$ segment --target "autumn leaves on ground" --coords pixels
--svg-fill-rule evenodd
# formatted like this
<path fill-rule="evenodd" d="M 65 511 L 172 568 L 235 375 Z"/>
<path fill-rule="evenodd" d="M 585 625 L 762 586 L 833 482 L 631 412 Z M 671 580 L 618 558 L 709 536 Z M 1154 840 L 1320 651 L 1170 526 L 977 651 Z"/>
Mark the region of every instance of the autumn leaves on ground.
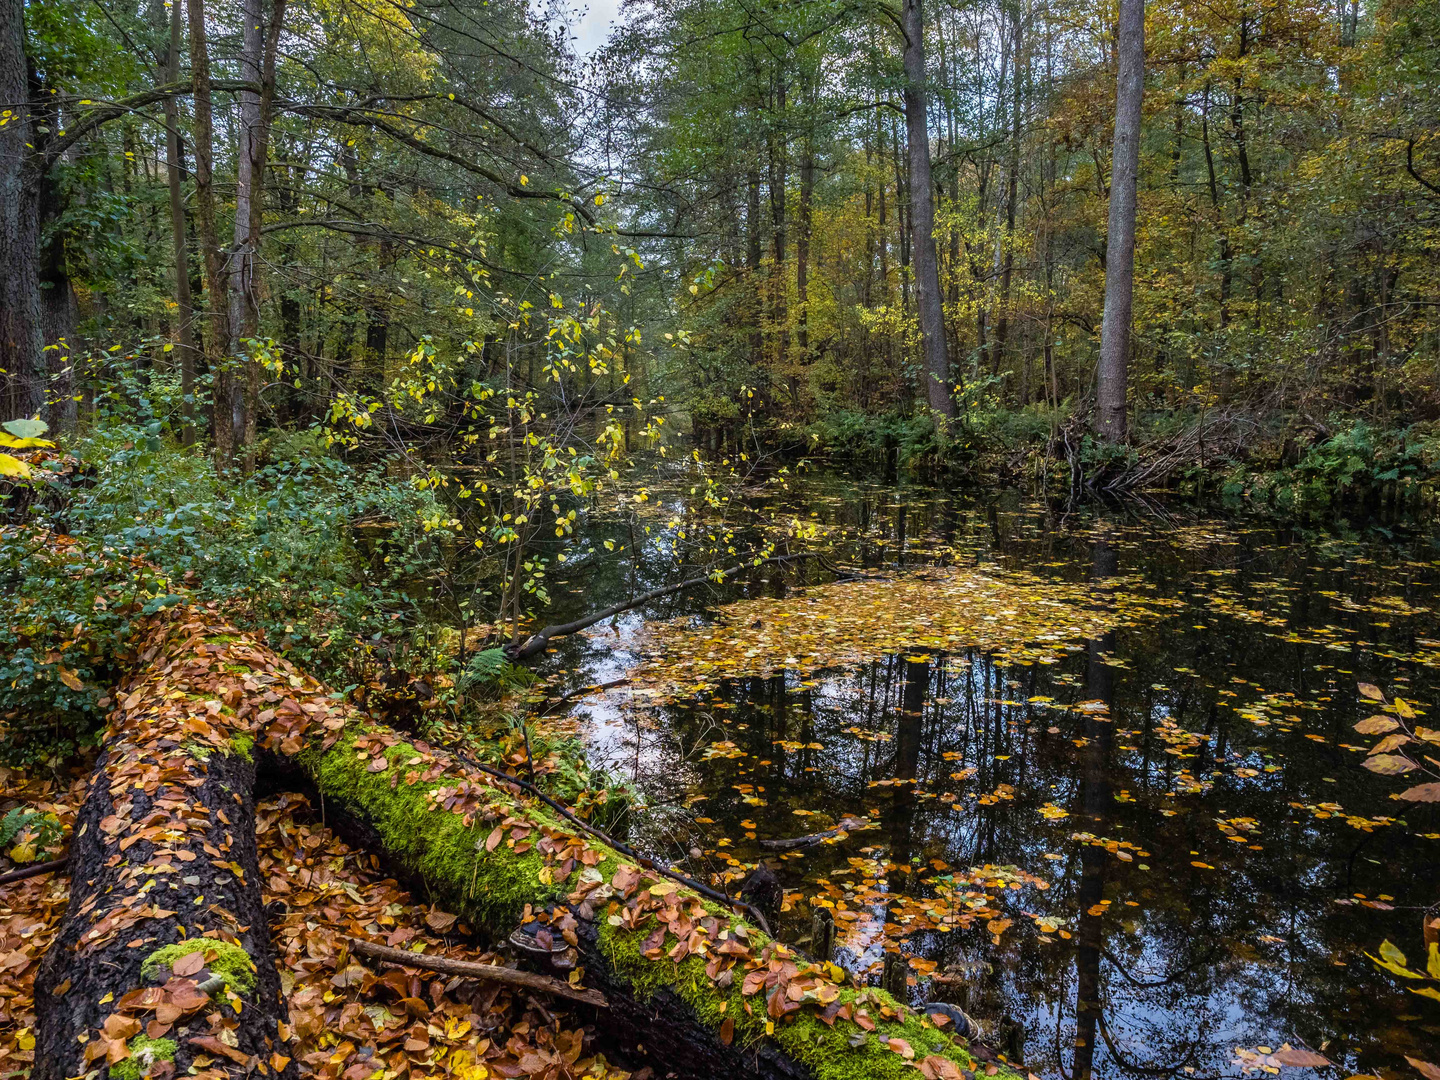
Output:
<path fill-rule="evenodd" d="M 368 1077 L 376 1071 L 374 1063 L 399 1075 L 451 1075 L 462 1078 L 562 1075 L 566 1065 L 576 1074 L 606 1075 L 605 1065 L 586 1044 L 581 1022 L 564 1009 L 499 984 L 479 984 L 418 970 L 373 971 L 349 958 L 340 942 L 349 935 L 480 962 L 496 962 L 496 955 L 469 943 L 467 935 L 436 932 L 458 928 L 452 916 L 418 902 L 377 868 L 377 858 L 350 848 L 322 824 L 322 814 L 303 797 L 285 792 L 257 806 L 260 867 L 267 909 L 284 905 L 271 930 L 281 965 L 280 980 L 289 1002 L 292 1050 L 306 1070 L 323 1077 Z M 23 1073 L 33 1066 L 35 1051 L 33 983 L 40 959 L 54 937 L 68 897 L 68 878 L 52 874 L 7 886 L 0 904 L 4 972 L 0 973 L 3 1025 L 0 1029 L 0 1068 L 6 1076 Z M 80 778 L 57 790 L 55 782 L 8 772 L 5 778 L 5 798 L 48 807 L 68 827 L 84 789 Z"/>
<path fill-rule="evenodd" d="M 601 1076 L 645 1073 L 645 1042 L 665 1050 L 656 1067 L 733 1055 L 734 1075 L 842 1077 L 848 1075 L 958 1077 L 973 1060 L 938 1024 L 876 991 L 841 986 L 835 976 L 662 874 L 622 858 L 577 821 L 556 816 L 509 783 L 375 724 L 208 608 L 179 605 L 156 615 L 128 658 L 135 672 L 117 693 L 92 785 L 7 773 L 9 792 L 50 816 L 31 820 L 19 842 L 43 842 L 58 852 L 68 831 L 69 880 L 52 874 L 9 887 L 4 960 L 4 1069 L 41 1076 L 78 1076 L 105 1066 L 116 1077 L 194 1075 L 457 1076 Z M 609 1033 L 634 1032 L 625 1069 L 612 1067 L 595 1040 L 596 1016 L 559 1009 L 545 995 L 357 962 L 346 937 L 450 956 L 476 957 L 472 929 L 497 942 L 529 932 L 532 952 L 553 953 L 573 986 L 599 984 L 611 999 L 601 1021 Z M 321 801 L 319 818 L 305 799 L 289 793 L 254 807 L 256 761 L 260 771 L 314 785 Z M 374 841 L 375 850 L 354 854 L 323 827 L 334 818 Z M 422 884 L 435 904 L 422 905 L 400 890 L 387 868 Z M 747 1066 L 739 1050 L 764 1044 Z"/>

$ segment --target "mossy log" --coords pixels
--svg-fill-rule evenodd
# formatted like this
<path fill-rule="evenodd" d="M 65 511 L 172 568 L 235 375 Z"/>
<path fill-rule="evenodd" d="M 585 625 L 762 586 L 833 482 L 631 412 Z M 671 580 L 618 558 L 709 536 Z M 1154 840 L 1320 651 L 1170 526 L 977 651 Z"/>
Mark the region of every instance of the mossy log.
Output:
<path fill-rule="evenodd" d="M 126 1080 L 183 1074 L 294 1076 L 282 1023 L 287 1015 L 261 900 L 253 796 L 255 766 L 244 748 L 247 724 L 226 707 L 219 684 L 225 676 L 218 647 L 181 632 L 171 636 L 169 624 L 158 628 L 134 678 L 119 691 L 90 789 L 78 816 L 69 852 L 71 891 L 64 922 L 39 971 L 35 990 L 38 1024 L 34 1080 L 110 1075 Z"/>
<path fill-rule="evenodd" d="M 466 764 L 450 754 L 376 723 L 252 638 L 239 634 L 213 610 L 191 608 L 162 622 L 150 652 L 171 658 L 170 700 L 183 709 L 205 700 L 239 732 L 252 731 L 258 769 L 306 779 L 320 794 L 328 822 L 388 859 L 392 868 L 433 900 L 497 941 L 518 942 L 541 970 L 602 992 L 609 1007 L 596 1014 L 602 1036 L 638 1064 L 650 1062 L 660 1075 L 829 1080 L 923 1076 L 956 1080 L 976 1067 L 965 1046 L 923 1014 L 905 1007 L 883 992 L 844 985 L 839 968 L 815 964 L 746 922 L 738 914 L 627 858 L 514 785 Z M 204 658 L 208 672 L 223 672 L 216 685 L 194 690 L 172 676 L 192 670 L 186 655 Z M 255 879 L 248 869 L 208 897 L 228 904 Z M 248 762 L 223 754 L 209 759 L 211 769 L 233 761 L 232 784 L 249 782 Z M 267 974 L 274 978 L 268 952 L 246 937 Z"/>

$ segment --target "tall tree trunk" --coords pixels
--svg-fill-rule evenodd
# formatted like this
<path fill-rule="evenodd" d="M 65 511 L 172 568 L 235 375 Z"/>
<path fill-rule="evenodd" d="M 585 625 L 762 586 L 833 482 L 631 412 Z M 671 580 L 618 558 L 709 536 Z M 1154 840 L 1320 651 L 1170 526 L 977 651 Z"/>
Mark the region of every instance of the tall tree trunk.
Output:
<path fill-rule="evenodd" d="M 197 232 L 202 254 L 210 326 L 204 337 L 205 356 L 213 381 L 213 406 L 212 426 L 217 466 L 225 470 L 232 463 L 235 449 L 232 397 L 235 391 L 234 376 L 225 363 L 225 353 L 230 337 L 226 305 L 227 297 L 219 247 L 213 172 L 213 112 L 205 21 L 204 0 L 187 0 L 194 104 L 193 143 Z"/>
<path fill-rule="evenodd" d="M 991 359 L 991 374 L 999 375 L 1002 366 L 1009 332 L 1009 308 L 1014 262 L 1014 235 L 1018 195 L 1018 179 L 1020 164 L 1022 68 L 1021 63 L 1021 16 L 1018 8 L 1012 8 L 1012 106 L 1011 141 L 1007 166 L 1006 210 L 998 317 Z"/>
<path fill-rule="evenodd" d="M 747 211 L 746 234 L 747 252 L 746 256 L 750 288 L 750 307 L 751 329 L 749 341 L 750 362 L 757 367 L 763 362 L 763 303 L 761 295 L 760 272 L 763 243 L 760 203 L 760 177 L 758 163 L 750 168 L 747 179 Z"/>
<path fill-rule="evenodd" d="M 770 138 L 769 171 L 769 192 L 772 222 L 773 264 L 770 284 L 771 288 L 772 320 L 777 334 L 776 366 L 783 367 L 788 357 L 789 343 L 785 264 L 787 246 L 786 225 L 786 197 L 788 181 L 787 171 L 786 94 L 785 74 L 782 69 L 779 75 L 775 95 L 775 117 Z"/>
<path fill-rule="evenodd" d="M 47 380 L 40 318 L 37 264 L 40 237 L 39 230 L 38 165 L 31 147 L 34 135 L 31 117 L 23 0 L 0 0 L 0 99 L 12 112 L 0 130 L 0 371 L 4 372 L 6 418 L 38 414 L 45 406 Z"/>
<path fill-rule="evenodd" d="M 75 395 L 73 357 L 78 316 L 75 293 L 68 271 L 66 232 L 60 223 L 67 207 L 67 197 L 50 172 L 44 147 L 48 136 L 36 134 L 34 181 L 38 188 L 39 228 L 41 242 L 36 273 L 42 349 L 39 367 L 46 382 L 46 416 L 55 432 L 73 429 L 77 413 Z M 36 120 L 51 132 L 59 129 L 58 110 L 42 106 L 36 109 Z M 48 87 L 32 83 L 32 99 L 40 104 L 49 100 Z"/>
<path fill-rule="evenodd" d="M 1128 437 L 1127 369 L 1130 346 L 1134 281 L 1134 256 L 1140 134 L 1144 80 L 1144 0 L 1121 0 L 1119 13 L 1116 112 L 1107 238 L 1106 285 L 1098 379 L 1096 430 L 1102 440 L 1122 444 Z"/>
<path fill-rule="evenodd" d="M 182 441 L 187 447 L 195 442 L 195 377 L 196 367 L 193 300 L 191 287 L 183 188 L 184 170 L 178 106 L 175 96 L 168 96 L 163 104 L 167 136 L 167 174 L 173 259 L 175 267 L 175 294 L 177 306 L 176 341 L 181 374 L 183 427 Z M 164 80 L 173 84 L 179 80 L 181 37 L 181 0 L 172 0 Z"/>
<path fill-rule="evenodd" d="M 812 202 L 814 183 L 814 150 L 812 133 L 807 132 L 804 143 L 800 172 L 796 252 L 797 256 L 797 340 L 800 352 L 800 364 L 807 364 L 810 359 L 809 351 L 808 300 L 812 229 Z"/>
<path fill-rule="evenodd" d="M 934 202 L 927 117 L 926 72 L 923 17 L 919 0 L 903 0 L 903 27 L 906 39 L 903 60 L 905 77 L 904 102 L 907 128 L 913 260 L 929 409 L 947 418 L 954 414 L 949 387 L 950 378 L 936 249 L 933 236 Z"/>
<path fill-rule="evenodd" d="M 242 342 L 258 334 L 258 308 L 255 290 L 255 253 L 251 245 L 251 208 L 258 203 L 256 185 L 262 164 L 255 159 L 261 124 L 260 93 L 244 89 L 238 93 L 239 123 L 236 133 L 236 197 L 232 244 L 227 270 L 229 326 L 228 349 L 232 357 L 241 357 L 247 352 Z M 243 82 L 260 84 L 264 31 L 260 0 L 241 0 L 243 26 L 239 73 Z M 254 403 L 252 387 L 254 361 L 245 361 L 239 370 L 231 401 L 232 445 L 238 449 L 245 445 Z"/>

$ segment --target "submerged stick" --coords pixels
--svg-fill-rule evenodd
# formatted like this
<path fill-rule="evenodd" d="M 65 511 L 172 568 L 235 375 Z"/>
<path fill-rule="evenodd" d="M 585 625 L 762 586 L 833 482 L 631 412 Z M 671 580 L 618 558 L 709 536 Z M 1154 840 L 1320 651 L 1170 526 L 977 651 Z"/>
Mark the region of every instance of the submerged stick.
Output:
<path fill-rule="evenodd" d="M 465 961 L 419 953 L 380 945 L 359 938 L 344 938 L 352 953 L 383 962 L 435 971 L 440 973 L 518 986 L 555 996 L 578 1001 L 604 1008 L 608 1006 L 608 1001 L 601 992 L 581 987 L 574 987 L 564 981 L 540 974 L 502 966 Z"/>

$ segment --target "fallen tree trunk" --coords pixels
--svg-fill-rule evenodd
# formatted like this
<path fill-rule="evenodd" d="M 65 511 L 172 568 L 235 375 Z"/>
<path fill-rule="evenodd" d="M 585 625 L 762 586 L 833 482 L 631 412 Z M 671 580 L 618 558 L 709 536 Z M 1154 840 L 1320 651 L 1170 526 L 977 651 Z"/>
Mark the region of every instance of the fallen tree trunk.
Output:
<path fill-rule="evenodd" d="M 145 1075 L 230 1075 L 295 1076 L 283 1023 L 287 1016 L 261 899 L 255 830 L 250 726 L 215 693 L 223 664 L 219 648 L 181 634 L 143 652 L 145 665 L 121 691 L 69 849 L 70 899 L 59 933 L 45 956 L 35 983 L 38 1024 L 34 1080 L 65 1080 L 107 1066 L 111 1075 L 129 1080 Z M 176 682 L 188 688 L 180 698 L 164 691 Z"/>
<path fill-rule="evenodd" d="M 974 1062 L 964 1047 L 926 1018 L 880 992 L 841 985 L 832 966 L 816 965 L 746 922 L 732 910 L 626 857 L 509 782 L 375 723 L 253 639 L 235 632 L 213 609 L 193 608 L 159 619 L 149 653 L 166 664 L 168 710 L 213 718 L 220 714 L 253 731 L 258 768 L 302 776 L 318 790 L 328 823 L 377 852 L 439 904 L 499 941 L 517 942 L 539 967 L 604 995 L 603 1035 L 636 1063 L 651 1062 L 661 1074 L 763 1078 L 907 1078 L 919 1064 L 927 1077 L 955 1080 Z M 169 812 L 188 820 L 214 816 L 205 799 L 211 772 L 229 782 L 248 806 L 250 774 L 240 756 L 214 754 Z M 96 1008 L 79 1015 L 57 1008 L 41 1014 L 42 1040 L 55 1048 L 104 1022 Z M 205 886 L 208 900 L 234 907 L 255 882 L 242 857 L 240 874 Z M 99 905 L 75 904 L 71 940 L 93 936 Z M 73 978 L 74 947 L 57 952 L 48 988 Z M 105 807 L 96 805 L 75 844 L 94 842 Z M 246 946 L 273 980 L 269 953 L 251 934 Z M 72 844 L 73 865 L 88 867 L 100 856 Z M 135 840 L 126 866 L 152 855 Z M 108 799 L 117 782 L 96 783 L 94 799 Z M 172 874 L 156 871 L 156 889 L 168 888 Z M 232 844 L 242 819 L 230 814 Z M 258 911 L 245 929 L 264 927 Z M 133 780 L 117 787 L 127 799 Z"/>

